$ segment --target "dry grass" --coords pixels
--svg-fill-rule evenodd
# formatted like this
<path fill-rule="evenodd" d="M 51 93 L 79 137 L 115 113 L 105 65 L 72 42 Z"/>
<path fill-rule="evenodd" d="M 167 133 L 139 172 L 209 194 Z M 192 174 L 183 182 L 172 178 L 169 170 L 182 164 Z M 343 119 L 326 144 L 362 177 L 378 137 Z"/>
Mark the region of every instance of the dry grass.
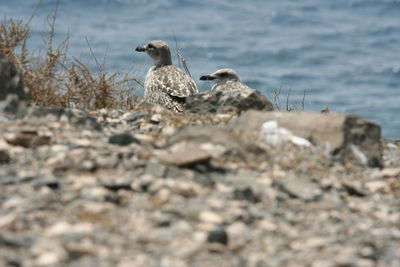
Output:
<path fill-rule="evenodd" d="M 23 72 L 23 80 L 24 86 L 28 88 L 35 103 L 40 106 L 46 106 L 53 105 L 63 107 L 69 107 L 87 109 L 97 109 L 101 108 L 120 109 L 130 109 L 134 107 L 137 101 L 137 97 L 132 94 L 141 85 L 140 81 L 126 73 L 119 72 L 111 73 L 104 71 L 104 65 L 99 64 L 88 42 L 88 46 L 93 56 L 98 68 L 97 72 L 91 71 L 87 66 L 77 59 L 68 55 L 68 35 L 60 44 L 55 44 L 54 40 L 57 11 L 57 7 L 54 12 L 48 16 L 47 21 L 49 28 L 48 36 L 44 43 L 44 51 L 43 55 L 36 56 L 27 49 L 27 43 L 31 35 L 29 24 L 18 20 L 6 19 L 0 24 L 0 53 L 4 54 L 11 61 Z"/>
<path fill-rule="evenodd" d="M 303 95 L 301 101 L 298 105 L 293 104 L 291 100 L 291 88 L 289 88 L 286 94 L 286 96 L 284 96 L 285 100 L 285 102 L 283 105 L 281 100 L 282 96 L 282 86 L 278 88 L 274 89 L 273 102 L 277 110 L 282 110 L 290 112 L 291 111 L 304 111 L 305 105 L 305 99 L 307 94 L 307 90 L 305 89 L 304 88 Z"/>

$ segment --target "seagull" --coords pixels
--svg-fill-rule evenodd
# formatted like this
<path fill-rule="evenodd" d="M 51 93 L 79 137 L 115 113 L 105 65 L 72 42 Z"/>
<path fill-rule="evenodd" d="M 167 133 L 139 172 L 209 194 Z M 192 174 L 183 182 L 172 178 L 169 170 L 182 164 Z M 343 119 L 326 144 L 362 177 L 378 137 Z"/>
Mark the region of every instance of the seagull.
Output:
<path fill-rule="evenodd" d="M 211 89 L 213 91 L 232 91 L 241 90 L 252 89 L 242 83 L 241 83 L 238 75 L 233 69 L 225 68 L 224 69 L 220 69 L 213 73 L 209 75 L 205 75 L 200 77 L 200 80 L 211 80 L 215 83 Z"/>
<path fill-rule="evenodd" d="M 136 51 L 141 52 L 145 52 L 153 59 L 154 65 L 148 70 L 144 86 L 145 91 L 144 94 L 144 99 L 149 103 L 161 105 L 169 109 L 179 112 L 184 110 L 183 105 L 185 102 L 185 98 L 191 95 L 198 93 L 198 90 L 196 85 L 192 78 L 183 72 L 178 68 L 172 65 L 171 55 L 169 47 L 166 42 L 159 40 L 153 40 L 146 45 L 137 47 Z"/>

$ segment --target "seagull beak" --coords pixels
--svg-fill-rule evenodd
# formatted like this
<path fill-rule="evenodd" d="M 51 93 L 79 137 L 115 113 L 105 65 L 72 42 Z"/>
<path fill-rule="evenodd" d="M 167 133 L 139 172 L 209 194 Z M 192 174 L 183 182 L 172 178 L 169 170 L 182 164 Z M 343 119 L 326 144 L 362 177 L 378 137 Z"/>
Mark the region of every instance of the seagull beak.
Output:
<path fill-rule="evenodd" d="M 145 52 L 146 51 L 146 47 L 144 46 L 140 46 L 136 47 L 135 51 L 140 52 Z"/>
<path fill-rule="evenodd" d="M 211 75 L 203 75 L 205 76 L 201 76 L 200 79 L 201 80 L 213 80 L 216 78 Z"/>

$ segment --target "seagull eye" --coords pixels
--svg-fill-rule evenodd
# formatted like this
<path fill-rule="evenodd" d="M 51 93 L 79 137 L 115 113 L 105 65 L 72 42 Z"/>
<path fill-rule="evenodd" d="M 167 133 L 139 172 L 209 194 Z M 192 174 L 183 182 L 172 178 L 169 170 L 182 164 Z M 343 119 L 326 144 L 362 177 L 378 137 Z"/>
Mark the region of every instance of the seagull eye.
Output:
<path fill-rule="evenodd" d="M 155 46 L 151 44 L 148 44 L 148 48 L 153 49 L 155 48 Z"/>

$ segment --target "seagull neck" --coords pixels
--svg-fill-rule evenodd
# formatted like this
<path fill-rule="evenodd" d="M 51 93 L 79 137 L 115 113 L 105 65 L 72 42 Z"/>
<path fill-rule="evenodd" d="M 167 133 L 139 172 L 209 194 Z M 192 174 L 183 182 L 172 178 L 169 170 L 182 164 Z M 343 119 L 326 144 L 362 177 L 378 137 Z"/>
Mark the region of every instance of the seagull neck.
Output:
<path fill-rule="evenodd" d="M 158 60 L 154 60 L 154 64 L 156 68 L 163 67 L 163 66 L 172 65 L 172 63 L 171 59 L 167 60 L 163 59 L 165 60 L 160 59 Z"/>
<path fill-rule="evenodd" d="M 156 59 L 154 59 L 154 65 L 158 68 L 163 66 L 172 65 L 171 55 L 169 51 L 162 51 L 162 52 L 158 58 Z"/>

